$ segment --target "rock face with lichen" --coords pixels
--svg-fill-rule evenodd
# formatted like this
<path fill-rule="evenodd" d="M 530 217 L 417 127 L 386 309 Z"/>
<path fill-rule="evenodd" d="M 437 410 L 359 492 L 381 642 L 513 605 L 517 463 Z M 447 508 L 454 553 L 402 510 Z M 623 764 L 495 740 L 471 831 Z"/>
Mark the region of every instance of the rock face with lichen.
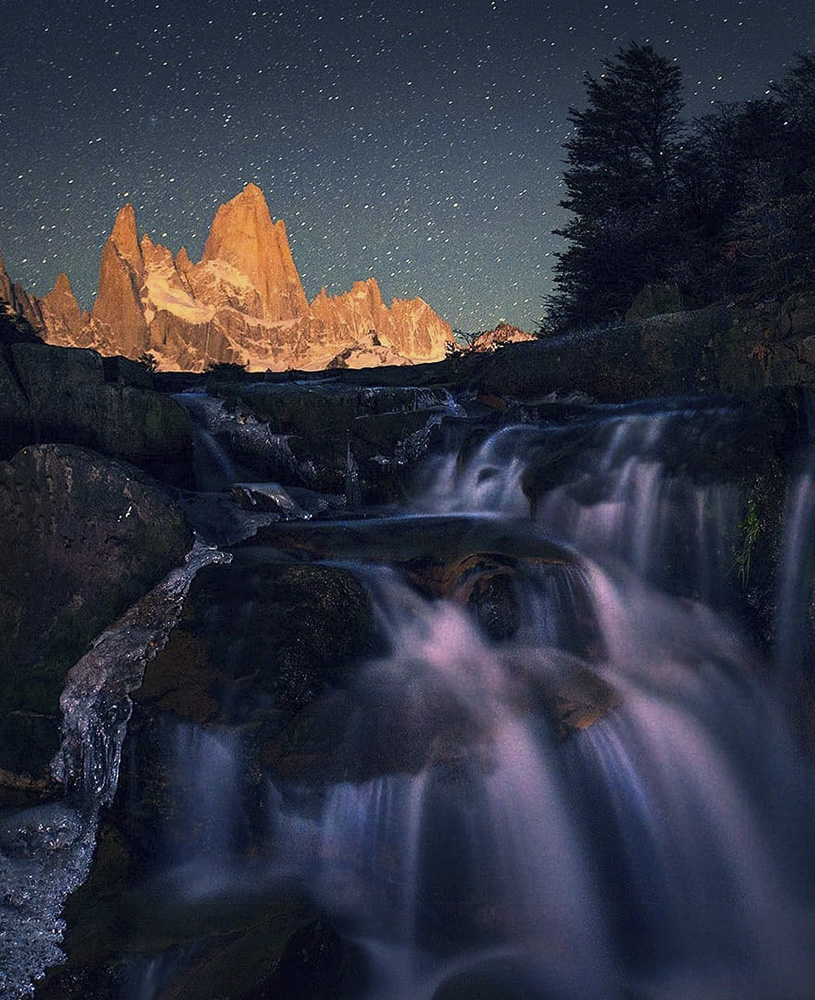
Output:
<path fill-rule="evenodd" d="M 130 204 L 121 209 L 101 257 L 98 295 L 90 314 L 82 314 L 64 274 L 40 305 L 34 299 L 29 305 L 33 324 L 44 330 L 46 341 L 62 346 L 94 347 L 104 354 L 119 354 L 133 359 L 152 353 L 161 368 L 199 371 L 215 363 L 236 363 L 254 370 L 319 369 L 331 366 L 357 367 L 441 360 L 452 329 L 422 299 L 396 300 L 388 308 L 374 279 L 356 283 L 348 294 L 330 297 L 324 290 L 309 304 L 291 253 L 284 221 L 273 222 L 263 192 L 251 183 L 241 193 L 217 210 L 200 262 L 193 263 L 183 247 L 177 256 L 145 235 L 139 242 L 134 211 Z"/>

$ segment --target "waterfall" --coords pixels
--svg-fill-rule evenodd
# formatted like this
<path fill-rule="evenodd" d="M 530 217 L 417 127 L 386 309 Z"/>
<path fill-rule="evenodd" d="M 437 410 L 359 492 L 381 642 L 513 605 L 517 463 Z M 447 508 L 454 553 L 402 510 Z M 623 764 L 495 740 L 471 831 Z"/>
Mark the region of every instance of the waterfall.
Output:
<path fill-rule="evenodd" d="M 299 893 L 363 959 L 365 976 L 331 995 L 368 1000 L 454 1000 L 465 997 L 584 998 L 802 998 L 810 995 L 815 968 L 812 763 L 800 751 L 778 684 L 801 669 L 808 580 L 800 556 L 811 559 L 814 502 L 811 465 L 792 488 L 780 605 L 777 684 L 741 615 L 735 560 L 744 489 L 714 458 L 694 459 L 695 450 L 724 438 L 739 416 L 726 404 L 679 402 L 604 409 L 561 423 L 510 424 L 424 463 L 420 492 L 396 514 L 334 524 L 336 534 L 284 558 L 298 566 L 326 553 L 336 538 L 336 559 L 364 587 L 376 640 L 342 680 L 288 723 L 267 688 L 209 724 L 165 720 L 158 728 L 168 802 L 161 850 L 150 860 L 147 896 L 183 913 L 252 910 Z M 235 928 L 227 922 L 211 939 L 145 945 L 121 995 L 135 998 L 196 995 Z M 265 561 L 280 559 L 279 542 L 242 550 L 254 587 Z M 223 663 L 221 704 L 255 682 L 251 670 L 231 677 Z M 465 521 L 468 552 L 447 553 Z M 280 765 L 286 738 L 295 745 L 293 770 Z M 418 557 L 399 532 L 413 540 L 435 533 Z M 254 590 L 247 585 L 239 614 L 249 622 Z M 356 555 L 347 546 L 353 531 L 367 542 Z M 280 978 L 263 987 L 287 995 Z M 240 634 L 241 649 L 263 637 Z"/>
<path fill-rule="evenodd" d="M 787 702 L 792 712 L 800 717 L 806 740 L 812 745 L 814 735 L 805 708 L 812 705 L 815 694 L 815 676 L 810 665 L 815 647 L 813 628 L 813 554 L 815 550 L 815 394 L 806 393 L 806 446 L 799 458 L 799 466 L 788 491 L 786 515 L 787 528 L 782 556 L 778 591 L 778 626 L 776 638 L 776 667 L 781 695 Z"/>
<path fill-rule="evenodd" d="M 238 479 L 233 462 L 228 452 L 216 438 L 216 434 L 222 425 L 228 423 L 222 404 L 201 393 L 179 393 L 175 397 L 187 410 L 192 418 L 193 440 L 193 460 L 196 488 L 202 492 L 215 492 L 225 488 Z"/>

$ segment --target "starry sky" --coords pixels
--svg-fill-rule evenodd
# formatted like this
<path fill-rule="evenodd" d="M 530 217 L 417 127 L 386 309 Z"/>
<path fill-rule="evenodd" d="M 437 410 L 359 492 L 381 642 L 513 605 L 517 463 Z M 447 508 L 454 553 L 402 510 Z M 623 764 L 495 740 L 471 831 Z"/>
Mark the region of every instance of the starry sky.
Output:
<path fill-rule="evenodd" d="M 707 113 L 715 102 L 760 97 L 798 52 L 815 49 L 814 0 L 329 0 L 4 0 L 0 52 L 0 248 L 11 276 L 34 294 L 44 295 L 64 269 L 84 307 L 94 301 L 100 252 L 120 206 L 132 202 L 140 230 L 176 251 L 183 245 L 198 260 L 216 208 L 252 181 L 264 190 L 274 218 L 285 218 L 295 260 L 310 299 L 325 285 L 334 294 L 373 274 L 387 298 L 421 295 L 458 330 L 484 330 L 502 319 L 536 330 L 552 287 L 553 252 L 563 245 L 550 231 L 562 222 L 560 178 L 569 106 L 584 106 L 583 76 L 629 42 L 648 43 L 680 64 L 685 76 L 686 118 Z"/>

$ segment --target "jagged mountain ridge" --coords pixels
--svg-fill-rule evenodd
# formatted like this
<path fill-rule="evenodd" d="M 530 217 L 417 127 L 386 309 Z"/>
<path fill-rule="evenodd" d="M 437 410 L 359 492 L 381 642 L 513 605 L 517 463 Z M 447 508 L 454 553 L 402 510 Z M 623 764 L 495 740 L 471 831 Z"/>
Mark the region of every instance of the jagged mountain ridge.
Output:
<path fill-rule="evenodd" d="M 21 317 L 36 330 L 41 330 L 43 326 L 43 320 L 40 302 L 33 296 L 28 294 L 19 282 L 13 282 L 6 271 L 2 255 L 0 255 L 0 306 L 4 312 Z"/>
<path fill-rule="evenodd" d="M 61 273 L 51 291 L 42 300 L 34 300 L 27 306 L 47 342 L 63 346 L 93 347 L 104 354 L 118 354 L 133 358 L 152 353 L 161 369 L 199 371 L 214 363 L 238 363 L 252 370 L 314 370 L 332 366 L 357 367 L 441 360 L 452 337 L 451 327 L 422 299 L 395 299 L 388 308 L 374 277 L 354 284 L 349 292 L 332 297 L 323 289 L 310 305 L 292 256 L 284 221 L 273 222 L 263 192 L 251 183 L 217 211 L 200 261 L 194 264 L 183 246 L 177 255 L 145 235 L 138 240 L 135 212 L 129 204 L 120 210 L 101 257 L 98 294 L 90 313 L 81 311 L 66 275 Z"/>

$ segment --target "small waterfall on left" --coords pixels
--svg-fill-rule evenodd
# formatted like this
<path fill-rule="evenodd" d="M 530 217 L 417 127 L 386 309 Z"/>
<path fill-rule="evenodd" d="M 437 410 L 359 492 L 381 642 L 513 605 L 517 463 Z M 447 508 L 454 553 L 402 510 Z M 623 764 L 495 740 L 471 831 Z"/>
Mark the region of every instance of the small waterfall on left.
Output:
<path fill-rule="evenodd" d="M 127 614 L 97 638 L 91 650 L 70 670 L 60 702 L 63 715 L 61 748 L 50 768 L 63 796 L 47 804 L 4 815 L 0 838 L 0 881 L 3 887 L 3 904 L 0 908 L 0 991 L 8 999 L 33 995 L 35 982 L 47 968 L 64 960 L 60 945 L 65 928 L 62 912 L 67 897 L 86 880 L 94 853 L 100 810 L 110 805 L 117 791 L 122 748 L 131 709 L 130 692 L 140 684 L 145 665 L 167 640 L 191 581 L 202 567 L 227 557 L 213 548 L 197 542 L 184 566 L 174 571 Z"/>

